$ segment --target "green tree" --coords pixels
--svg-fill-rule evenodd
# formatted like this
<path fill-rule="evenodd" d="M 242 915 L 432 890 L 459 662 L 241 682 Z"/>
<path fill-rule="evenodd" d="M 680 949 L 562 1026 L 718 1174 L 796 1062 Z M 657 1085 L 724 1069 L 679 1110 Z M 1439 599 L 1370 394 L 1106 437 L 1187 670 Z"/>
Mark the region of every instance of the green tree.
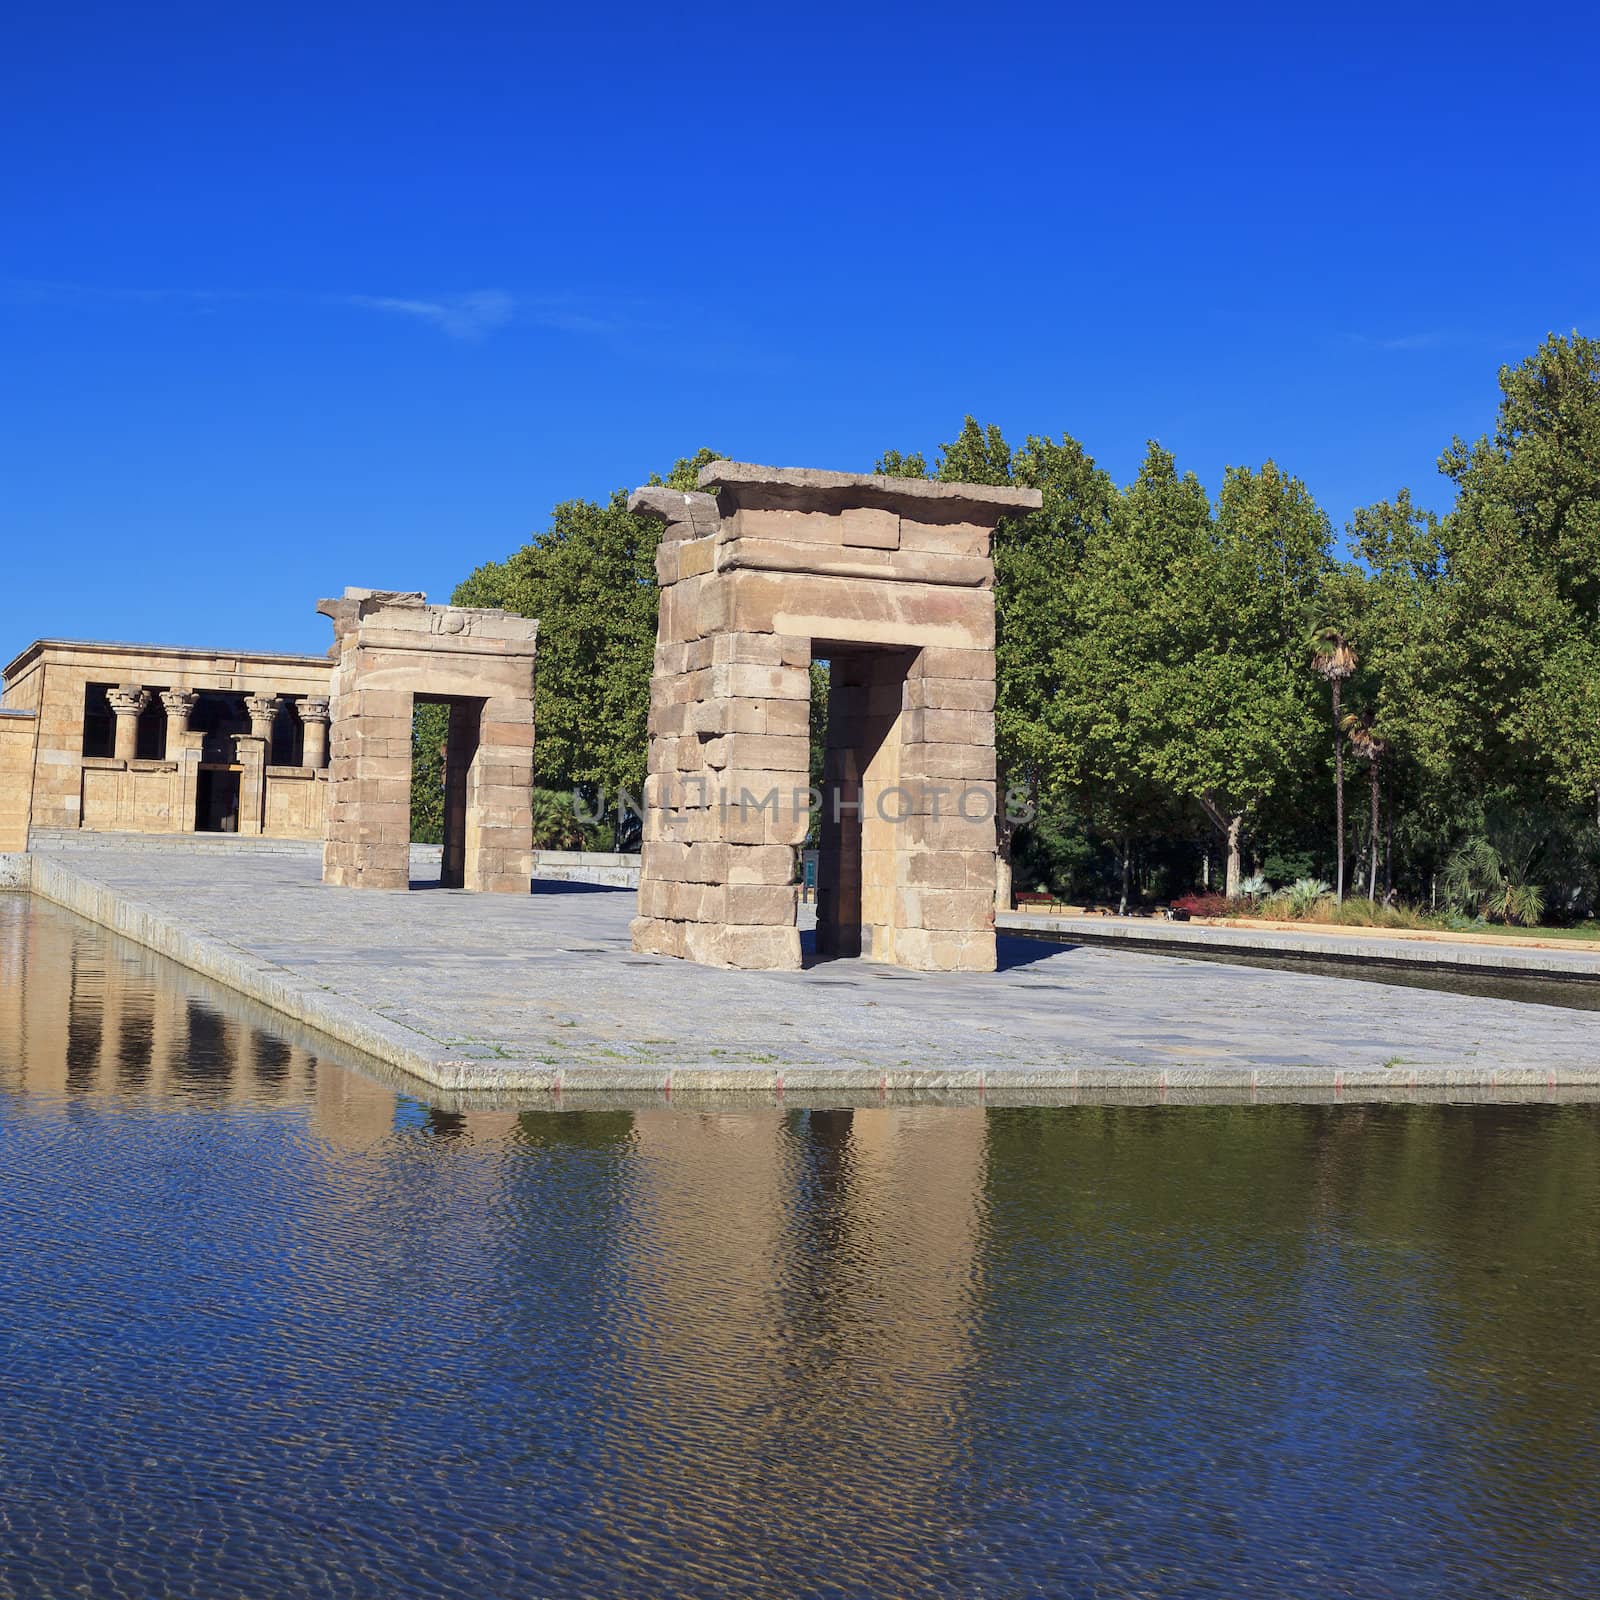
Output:
<path fill-rule="evenodd" d="M 444 705 L 422 703 L 415 707 L 412 727 L 411 838 L 414 843 L 442 844 L 444 819 L 444 748 L 448 727 L 448 708 Z"/>
<path fill-rule="evenodd" d="M 1316 736 L 1302 647 L 1332 565 L 1330 525 L 1301 482 L 1268 461 L 1259 471 L 1228 468 L 1214 519 L 1203 490 L 1192 474 L 1179 478 L 1172 456 L 1152 443 L 1138 479 L 1123 497 L 1120 524 L 1090 582 L 1091 598 L 1079 620 L 1082 633 L 1103 635 L 1094 648 L 1100 667 L 1080 682 L 1079 695 L 1094 694 L 1096 678 L 1109 692 L 1096 732 L 1112 753 L 1112 769 L 1133 772 L 1198 805 L 1226 850 L 1228 895 L 1239 892 L 1244 835 L 1263 806 L 1307 768 Z"/>
<path fill-rule="evenodd" d="M 1500 369 L 1501 399 L 1494 433 L 1470 445 L 1457 438 L 1440 459 L 1440 470 L 1457 488 L 1457 502 L 1444 524 L 1454 674 L 1461 703 L 1456 753 L 1486 786 L 1519 791 L 1530 804 L 1534 782 L 1600 808 L 1600 741 L 1584 718 L 1592 700 L 1592 666 L 1600 654 L 1600 342 L 1573 333 L 1568 339 L 1552 335 L 1521 365 Z"/>
<path fill-rule="evenodd" d="M 1345 798 L 1343 753 L 1345 732 L 1341 704 L 1344 681 L 1354 674 L 1357 663 L 1356 652 L 1338 628 L 1326 627 L 1319 630 L 1313 642 L 1312 669 L 1330 684 L 1335 768 L 1336 826 L 1336 901 L 1343 902 L 1345 887 Z"/>
<path fill-rule="evenodd" d="M 618 489 L 605 504 L 577 498 L 555 506 L 548 527 L 508 558 L 479 567 L 454 591 L 453 604 L 498 607 L 540 620 L 535 701 L 537 767 L 542 788 L 569 790 L 579 785 L 640 796 L 646 766 L 649 698 L 657 626 L 658 592 L 653 565 L 660 525 L 627 511 L 627 491 Z M 695 489 L 699 468 L 717 457 L 708 449 L 678 462 L 665 482 L 678 489 Z"/>
<path fill-rule="evenodd" d="M 1075 439 L 1032 436 L 1015 452 L 997 425 L 981 425 L 969 414 L 954 440 L 942 444 L 931 475 L 942 481 L 1036 487 L 1042 492 L 1041 510 L 1001 521 L 994 535 L 996 626 L 996 758 L 1001 792 L 1014 785 L 1026 791 L 1035 806 L 1059 792 L 1066 777 L 1066 757 L 1055 707 L 1061 689 L 1055 647 L 1070 630 L 1071 581 L 1084 551 L 1109 522 L 1116 495 L 1114 483 Z M 1003 814 L 996 820 L 999 855 L 997 906 L 1010 909 L 1012 826 Z M 898 476 L 929 476 L 925 456 L 890 451 L 878 460 L 877 471 Z"/>

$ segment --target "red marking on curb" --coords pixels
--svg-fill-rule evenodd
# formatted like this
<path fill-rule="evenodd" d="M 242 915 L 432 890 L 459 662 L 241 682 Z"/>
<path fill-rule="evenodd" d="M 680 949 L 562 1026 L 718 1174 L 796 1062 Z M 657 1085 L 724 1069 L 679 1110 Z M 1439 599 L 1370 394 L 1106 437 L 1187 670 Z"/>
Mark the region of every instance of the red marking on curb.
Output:
<path fill-rule="evenodd" d="M 666 1076 L 663 1086 L 663 1092 L 666 1098 L 670 1099 L 672 1092 L 672 1074 L 669 1072 Z"/>

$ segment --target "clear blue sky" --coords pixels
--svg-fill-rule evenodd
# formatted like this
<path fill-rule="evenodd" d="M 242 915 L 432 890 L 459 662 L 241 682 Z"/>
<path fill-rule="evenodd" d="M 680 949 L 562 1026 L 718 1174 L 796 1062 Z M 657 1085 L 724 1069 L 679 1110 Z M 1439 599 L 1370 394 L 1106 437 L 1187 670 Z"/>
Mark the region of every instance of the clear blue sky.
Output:
<path fill-rule="evenodd" d="M 1069 430 L 1123 481 L 1156 436 L 1215 490 L 1225 465 L 1274 457 L 1305 480 L 1336 521 L 1403 484 L 1441 504 L 1434 460 L 1451 435 L 1491 424 L 1497 366 L 1531 351 L 1545 333 L 1600 324 L 1600 122 L 1594 110 L 1599 26 L 1588 11 L 1330 11 L 1023 7 L 539 8 L 521 5 L 84 6 L 68 0 L 10 12 L 0 75 L 0 660 L 37 634 L 323 650 L 330 635 L 313 602 L 349 583 L 448 591 L 473 565 L 514 549 L 560 499 L 634 484 L 704 443 L 744 460 L 868 470 L 885 447 L 932 449 L 970 411 L 1018 436 Z"/>

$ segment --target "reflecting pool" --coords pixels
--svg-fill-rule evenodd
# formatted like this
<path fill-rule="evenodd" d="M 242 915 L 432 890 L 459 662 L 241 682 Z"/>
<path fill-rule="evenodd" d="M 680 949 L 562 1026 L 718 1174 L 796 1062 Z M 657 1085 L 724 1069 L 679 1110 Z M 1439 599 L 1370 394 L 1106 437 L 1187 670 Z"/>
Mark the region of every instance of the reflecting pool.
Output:
<path fill-rule="evenodd" d="M 1591 1597 L 1600 1593 L 1600 1109 L 1592 1105 L 1448 1105 L 517 1111 L 445 1111 L 329 1059 L 311 1042 L 195 978 L 47 906 L 0 894 L 0 1596 L 628 1596 Z"/>

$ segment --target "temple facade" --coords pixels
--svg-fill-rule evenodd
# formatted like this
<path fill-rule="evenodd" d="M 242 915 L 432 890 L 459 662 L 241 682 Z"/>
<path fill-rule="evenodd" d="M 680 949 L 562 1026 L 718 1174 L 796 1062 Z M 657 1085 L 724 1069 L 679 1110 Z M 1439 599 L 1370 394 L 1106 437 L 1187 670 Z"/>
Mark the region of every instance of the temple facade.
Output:
<path fill-rule="evenodd" d="M 5 667 L 0 698 L 0 852 L 25 850 L 29 830 L 87 830 L 153 833 L 214 832 L 313 840 L 324 836 L 332 664 L 326 657 L 80 641 L 40 640 L 30 645 Z"/>

